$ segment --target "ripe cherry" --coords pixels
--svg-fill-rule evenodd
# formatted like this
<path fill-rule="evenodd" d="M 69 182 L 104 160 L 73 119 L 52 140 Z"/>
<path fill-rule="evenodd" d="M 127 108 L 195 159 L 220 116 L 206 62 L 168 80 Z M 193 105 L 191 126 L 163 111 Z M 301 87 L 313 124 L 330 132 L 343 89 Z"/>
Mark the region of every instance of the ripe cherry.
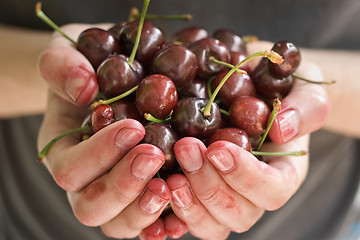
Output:
<path fill-rule="evenodd" d="M 243 96 L 255 96 L 255 87 L 252 80 L 248 74 L 243 74 L 233 73 L 227 80 L 221 88 L 218 94 L 222 101 L 221 103 L 228 107 L 229 107 L 232 101 L 238 97 Z M 212 91 L 214 91 L 228 72 L 229 71 L 223 71 L 216 76 L 211 82 Z"/>
<path fill-rule="evenodd" d="M 143 121 L 144 120 L 142 116 L 141 117 L 136 108 L 136 107 L 133 102 L 126 100 L 122 99 L 110 104 L 111 108 L 113 109 L 114 115 L 114 120 L 117 121 L 129 118 L 134 119 L 139 121 Z"/>
<path fill-rule="evenodd" d="M 98 131 L 114 122 L 114 112 L 112 108 L 108 105 L 104 104 L 99 105 L 93 109 L 91 118 L 92 128 L 95 134 Z"/>
<path fill-rule="evenodd" d="M 192 136 L 197 138 L 202 139 L 206 138 L 212 135 L 220 127 L 221 121 L 221 114 L 218 106 L 215 102 L 211 103 L 210 115 L 205 117 L 202 111 L 209 101 L 209 99 L 193 98 L 184 98 L 178 102 L 172 114 L 172 125 L 177 132 L 181 136 Z"/>
<path fill-rule="evenodd" d="M 151 22 L 149 20 L 145 20 L 143 26 L 138 49 L 136 55 L 136 59 L 144 66 L 149 66 L 151 63 L 155 55 L 161 48 L 165 41 L 165 37 L 162 31 L 158 28 Z M 126 55 L 130 55 L 133 49 L 136 40 L 139 23 L 139 19 L 134 21 L 130 22 L 123 26 L 119 38 L 120 45 L 122 52 Z"/>
<path fill-rule="evenodd" d="M 164 75 L 158 74 L 152 74 L 144 78 L 140 83 L 136 92 L 136 106 L 140 114 L 143 115 L 146 113 L 150 114 L 156 118 L 160 119 L 164 119 L 169 116 L 170 113 L 176 105 L 178 100 L 178 96 L 175 84 L 173 82 L 171 79 Z"/>
<path fill-rule="evenodd" d="M 172 38 L 172 42 L 178 42 L 186 46 L 190 45 L 189 44 L 197 41 L 204 38 L 207 38 L 209 34 L 208 33 L 205 29 L 198 26 L 192 26 L 183 29 L 175 33 Z"/>
<path fill-rule="evenodd" d="M 120 55 L 114 55 L 109 57 L 105 60 L 103 62 L 99 67 L 97 72 L 97 76 L 99 85 L 99 90 L 101 94 L 108 98 L 114 97 L 125 92 L 140 83 L 140 79 L 137 73 L 134 69 L 127 61 L 125 57 Z"/>
<path fill-rule="evenodd" d="M 231 142 L 250 152 L 252 151 L 251 143 L 249 138 L 245 131 L 242 130 L 237 128 L 231 127 L 227 128 L 220 129 L 213 134 L 207 141 L 207 146 L 208 146 L 214 142 L 217 141 L 223 140 Z"/>
<path fill-rule="evenodd" d="M 198 77 L 195 77 L 193 81 L 186 87 L 180 90 L 179 92 L 182 98 L 189 97 L 205 98 L 209 98 L 208 92 L 207 90 L 207 86 L 206 82 L 202 79 Z"/>
<path fill-rule="evenodd" d="M 232 103 L 229 110 L 229 114 L 231 121 L 233 125 L 245 131 L 249 137 L 255 137 L 260 135 L 264 133 L 267 126 L 267 122 L 270 114 L 270 109 L 265 102 L 257 98 L 249 96 L 242 96 L 235 99 Z"/>
<path fill-rule="evenodd" d="M 173 147 L 177 140 L 179 139 L 177 134 L 169 125 L 161 123 L 152 122 L 145 124 L 145 135 L 141 143 L 146 143 L 155 145 L 161 149 L 165 156 L 165 163 L 161 168 L 159 172 L 161 178 L 166 179 L 170 175 L 177 172 L 180 168 L 178 163 L 175 158 L 175 153 L 174 155 Z"/>
<path fill-rule="evenodd" d="M 171 79 L 179 90 L 189 85 L 194 78 L 197 72 L 198 65 L 197 64 L 197 59 L 194 53 L 189 50 L 185 47 L 181 45 L 173 45 L 159 51 L 154 58 L 154 59 L 150 68 L 151 72 L 165 75 Z"/>
<path fill-rule="evenodd" d="M 274 51 L 278 53 L 283 57 L 284 61 L 281 65 L 277 64 L 269 63 L 269 72 L 276 78 L 285 78 L 293 74 L 299 65 L 301 60 L 301 56 L 299 48 L 294 45 L 293 43 L 286 41 L 280 41 L 276 43 L 275 43 L 272 49 Z"/>
<path fill-rule="evenodd" d="M 215 31 L 213 35 L 214 38 L 217 39 L 226 45 L 230 51 L 245 53 L 246 53 L 246 45 L 242 38 L 233 31 L 229 29 L 218 29 L 220 30 Z"/>
<path fill-rule="evenodd" d="M 229 62 L 230 58 L 230 53 L 227 47 L 223 43 L 216 39 L 212 38 L 205 38 L 192 43 L 187 47 L 196 55 L 198 62 L 198 70 L 197 72 L 199 76 L 206 79 L 220 72 L 227 68 L 219 64 L 213 62 L 209 60 L 210 55 L 211 56 L 218 60 L 225 62 Z"/>
<path fill-rule="evenodd" d="M 270 71 L 269 67 L 270 67 L 268 59 L 262 59 L 256 68 L 252 72 L 251 76 L 256 89 L 256 94 L 260 96 L 265 99 L 267 99 L 271 102 L 275 98 L 283 99 L 287 95 L 291 89 L 294 83 L 294 79 L 293 74 L 283 78 L 277 78 L 272 75 L 269 71 Z"/>

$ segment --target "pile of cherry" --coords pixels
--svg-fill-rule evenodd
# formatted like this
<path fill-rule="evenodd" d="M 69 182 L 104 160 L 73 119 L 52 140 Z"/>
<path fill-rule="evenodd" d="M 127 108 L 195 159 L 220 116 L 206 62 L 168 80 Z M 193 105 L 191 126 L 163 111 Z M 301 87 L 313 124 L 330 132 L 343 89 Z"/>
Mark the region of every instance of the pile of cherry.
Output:
<path fill-rule="evenodd" d="M 145 14 L 147 8 L 145 0 L 143 12 L 128 23 L 114 25 L 109 29 L 90 28 L 81 33 L 76 42 L 70 39 L 76 47 L 91 63 L 97 74 L 100 96 L 89 108 L 89 117 L 79 129 L 85 139 L 113 122 L 128 118 L 136 119 L 144 125 L 146 132 L 142 142 L 156 145 L 165 153 L 166 161 L 159 173 L 162 179 L 180 170 L 173 152 L 173 146 L 178 139 L 187 136 L 196 137 L 208 145 L 217 140 L 228 140 L 251 152 L 257 152 L 265 138 L 266 131 L 269 127 L 269 120 L 273 112 L 273 102 L 278 104 L 291 90 L 295 77 L 294 73 L 301 60 L 299 49 L 291 42 L 281 41 L 275 44 L 271 50 L 247 56 L 246 43 L 240 36 L 228 29 L 221 29 L 211 34 L 204 29 L 196 26 L 187 27 L 176 33 L 167 41 L 163 32 L 150 21 Z M 247 62 L 256 57 L 263 57 L 254 71 L 250 69 Z M 39 155 L 40 159 L 44 157 L 53 143 L 68 133 L 64 133 L 49 143 Z M 41 19 L 48 19 L 41 10 L 38 3 L 36 12 Z"/>

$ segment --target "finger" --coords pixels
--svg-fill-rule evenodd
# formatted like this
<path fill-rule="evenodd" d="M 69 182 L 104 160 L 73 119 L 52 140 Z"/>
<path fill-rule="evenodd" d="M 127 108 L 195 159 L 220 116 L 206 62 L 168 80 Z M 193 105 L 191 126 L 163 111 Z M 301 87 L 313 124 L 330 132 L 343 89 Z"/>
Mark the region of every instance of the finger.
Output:
<path fill-rule="evenodd" d="M 188 230 L 186 223 L 185 223 L 177 217 L 174 213 L 171 213 L 165 217 L 164 218 L 164 225 L 166 232 L 167 236 L 168 236 L 173 239 L 178 239 L 184 235 Z"/>
<path fill-rule="evenodd" d="M 164 220 L 162 218 L 158 218 L 153 224 L 146 228 L 140 233 L 139 238 L 141 240 L 165 240 L 167 237 L 164 224 Z"/>
<path fill-rule="evenodd" d="M 102 231 L 104 232 L 106 236 L 114 238 L 134 238 L 139 235 L 142 230 L 143 229 L 149 226 L 158 219 L 164 209 L 170 201 L 170 192 L 166 184 L 163 180 L 158 178 L 154 178 L 146 185 L 145 189 L 142 194 L 123 211 L 117 216 L 110 221 L 106 223 L 101 226 Z"/>
<path fill-rule="evenodd" d="M 145 134 L 144 127 L 137 121 L 130 119 L 126 119 L 114 123 L 102 129 L 87 140 L 82 141 L 78 134 L 70 135 L 53 144 L 43 162 L 48 169 L 59 186 L 68 191 L 77 191 L 82 188 L 96 178 L 106 172 L 113 166 L 133 147 L 142 139 Z M 78 107 L 73 106 L 54 94 L 50 94 L 49 104 L 53 107 L 47 111 L 39 135 L 39 147 L 41 148 L 47 144 L 50 140 L 62 133 L 80 126 L 79 120 L 82 120 L 77 115 L 79 111 Z M 66 115 L 62 113 L 67 111 Z"/>
<path fill-rule="evenodd" d="M 208 211 L 217 221 L 236 232 L 242 232 L 247 230 L 259 219 L 263 212 L 245 198 L 229 187 L 219 174 L 215 167 L 208 160 L 205 155 L 206 148 L 202 142 L 195 138 L 182 138 L 174 146 L 174 151 L 179 162 L 190 184 L 192 190 L 197 198 Z"/>
<path fill-rule="evenodd" d="M 207 157 L 218 170 L 222 177 L 230 187 L 248 199 L 259 208 L 267 210 L 273 210 L 277 209 L 287 202 L 292 195 L 297 191 L 306 176 L 308 168 L 308 155 L 302 157 L 294 156 L 270 157 L 266 159 L 267 163 L 260 161 L 249 152 L 241 148 L 236 145 L 226 141 L 219 141 L 210 145 L 206 154 Z M 269 144 L 262 147 L 264 151 L 268 150 L 273 152 L 282 151 L 295 151 L 301 149 L 307 148 L 308 140 L 308 136 L 304 136 L 284 145 Z"/>
<path fill-rule="evenodd" d="M 111 220 L 119 214 L 142 193 L 145 186 L 156 173 L 164 163 L 165 159 L 164 155 L 159 148 L 148 144 L 141 144 L 132 149 L 107 173 L 103 175 L 80 191 L 78 192 L 68 192 L 68 197 L 74 213 L 78 220 L 85 225 L 92 226 L 99 226 Z"/>
<path fill-rule="evenodd" d="M 322 127 L 330 114 L 331 108 L 330 100 L 326 91 L 322 86 L 315 84 L 305 83 L 297 81 L 288 96 L 283 99 L 281 108 L 269 132 L 269 136 L 274 143 L 281 144 L 286 143 L 297 137 L 316 131 Z M 302 63 L 297 72 L 299 75 L 309 79 L 318 80 L 323 80 L 319 69 L 315 65 L 308 63 Z"/>
<path fill-rule="evenodd" d="M 176 174 L 171 176 L 166 180 L 171 192 L 172 198 L 171 203 L 171 207 L 176 215 L 180 220 L 186 224 L 191 234 L 201 239 L 226 239 L 226 238 L 230 232 L 229 228 L 223 225 L 216 220 L 202 204 L 193 194 L 190 187 L 190 183 L 187 181 L 186 177 L 180 174 Z"/>

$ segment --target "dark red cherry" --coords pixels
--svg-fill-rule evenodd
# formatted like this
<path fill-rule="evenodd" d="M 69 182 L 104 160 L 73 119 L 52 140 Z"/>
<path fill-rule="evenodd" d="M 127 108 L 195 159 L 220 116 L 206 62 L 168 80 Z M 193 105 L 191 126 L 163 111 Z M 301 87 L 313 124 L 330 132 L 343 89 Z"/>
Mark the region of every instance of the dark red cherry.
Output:
<path fill-rule="evenodd" d="M 242 38 L 233 31 L 229 29 L 220 29 L 216 31 L 215 31 L 213 35 L 214 38 L 219 40 L 225 44 L 228 48 L 231 51 L 244 53 L 245 55 L 246 51 L 246 45 Z"/>
<path fill-rule="evenodd" d="M 299 65 L 301 60 L 301 56 L 299 48 L 294 45 L 293 43 L 286 41 L 280 41 L 276 43 L 275 43 L 272 49 L 274 51 L 278 53 L 282 56 L 284 60 L 282 64 L 276 64 L 269 62 L 269 72 L 276 78 L 285 78 L 293 74 Z"/>
<path fill-rule="evenodd" d="M 109 105 L 103 104 L 101 104 L 99 105 L 93 109 L 92 114 L 91 121 L 93 130 L 95 133 L 101 129 L 109 125 L 114 122 L 114 117 L 113 119 L 114 114 L 113 110 Z"/>
<path fill-rule="evenodd" d="M 214 62 L 210 61 L 209 58 L 211 56 L 215 57 L 215 59 L 225 62 L 230 62 L 230 53 L 227 47 L 223 43 L 216 39 L 212 38 L 205 38 L 192 43 L 187 47 L 196 55 L 198 62 L 198 70 L 197 72 L 200 77 L 204 78 L 208 78 L 220 72 L 226 68 L 226 67 Z"/>
<path fill-rule="evenodd" d="M 102 63 L 99 67 L 97 72 L 97 76 L 99 85 L 99 90 L 101 94 L 108 98 L 111 98 L 118 95 L 123 93 L 137 85 L 140 81 L 140 79 L 133 67 L 129 65 L 125 58 L 120 55 L 114 55 L 109 57 L 105 60 Z"/>
<path fill-rule="evenodd" d="M 179 90 L 189 85 L 194 78 L 197 72 L 197 59 L 194 53 L 185 47 L 181 45 L 173 45 L 159 51 L 154 58 L 154 59 L 150 68 L 151 72 L 165 75 L 171 79 Z"/>
<path fill-rule="evenodd" d="M 134 119 L 139 121 L 143 121 L 143 117 L 139 114 L 135 105 L 131 102 L 127 100 L 122 99 L 110 104 L 114 112 L 114 120 L 117 121 L 129 118 Z"/>
<path fill-rule="evenodd" d="M 252 72 L 251 76 L 256 90 L 256 94 L 260 96 L 261 98 L 268 99 L 271 103 L 273 99 L 277 98 L 282 99 L 288 94 L 292 87 L 294 82 L 293 74 L 283 78 L 277 78 L 273 76 L 273 75 L 269 73 L 269 59 L 262 59 L 258 65 Z"/>
<path fill-rule="evenodd" d="M 126 23 L 119 23 L 117 24 L 116 24 L 109 28 L 107 31 L 113 34 L 116 38 L 117 39 L 119 40 L 119 37 L 123 27 Z"/>
<path fill-rule="evenodd" d="M 249 137 L 255 137 L 260 135 L 264 133 L 267 126 L 268 119 L 270 114 L 270 109 L 265 102 L 257 98 L 249 96 L 243 96 L 235 99 L 232 103 L 229 110 L 229 114 L 232 124 L 236 127 L 241 129 L 245 131 Z"/>
<path fill-rule="evenodd" d="M 209 37 L 208 36 L 208 32 L 203 28 L 196 26 L 192 26 L 183 29 L 177 32 L 173 35 L 172 40 L 173 42 L 177 42 L 181 43 L 186 46 L 201 39 Z"/>
<path fill-rule="evenodd" d="M 164 75 L 158 74 L 153 74 L 144 78 L 140 83 L 136 92 L 136 106 L 140 114 L 148 113 L 155 117 L 159 119 L 164 119 L 169 116 L 170 113 L 176 105 L 178 100 L 178 96 L 175 84 L 173 82 L 171 79 Z"/>
<path fill-rule="evenodd" d="M 248 136 L 245 131 L 242 130 L 237 128 L 229 127 L 230 128 L 226 128 L 220 129 L 213 134 L 207 141 L 207 146 L 208 146 L 214 142 L 222 140 L 228 141 L 233 143 L 250 152 L 252 151 L 251 143 Z"/>
<path fill-rule="evenodd" d="M 235 66 L 236 65 L 242 61 L 247 57 L 244 53 L 231 51 L 230 53 L 231 55 L 230 63 Z M 251 70 L 249 62 L 247 62 L 245 63 L 238 68 L 244 70 L 249 74 L 251 73 Z"/>
<path fill-rule="evenodd" d="M 144 23 L 140 39 L 139 47 L 138 47 L 135 58 L 144 66 L 150 65 L 155 55 L 162 47 L 165 41 L 165 37 L 162 31 L 158 28 L 151 22 L 149 20 L 145 20 Z M 123 53 L 128 56 L 130 55 L 134 47 L 134 42 L 135 44 L 139 23 L 139 19 L 134 21 L 130 22 L 123 26 L 122 30 L 119 37 L 120 46 Z"/>
<path fill-rule="evenodd" d="M 118 42 L 115 36 L 111 33 L 105 30 L 98 28 L 89 28 L 81 33 L 78 38 L 76 47 L 78 51 L 79 51 L 87 58 L 94 68 L 96 70 L 103 60 L 107 58 L 110 55 L 114 53 L 119 53 L 120 47 Z"/>
<path fill-rule="evenodd" d="M 221 88 L 218 94 L 222 101 L 221 103 L 228 107 L 229 107 L 233 100 L 241 96 L 255 96 L 255 87 L 252 80 L 248 74 L 239 74 L 235 72 L 230 76 Z M 228 72 L 229 71 L 224 71 L 220 73 L 211 81 L 211 86 L 213 92 Z"/>
<path fill-rule="evenodd" d="M 189 136 L 196 137 L 202 139 L 209 137 L 219 129 L 221 122 L 221 114 L 218 106 L 216 103 L 212 103 L 211 106 L 210 116 L 205 117 L 201 110 L 206 106 L 210 99 L 190 98 L 184 98 L 178 102 L 172 114 L 172 125 L 177 132 L 181 136 Z"/>
<path fill-rule="evenodd" d="M 177 133 L 167 124 L 151 122 L 146 124 L 144 128 L 145 128 L 145 135 L 141 143 L 146 143 L 154 145 L 161 149 L 165 156 L 165 162 L 159 171 L 161 178 L 166 179 L 170 175 L 174 173 L 178 172 L 179 166 L 178 162 L 176 161 L 174 152 L 173 147 L 177 140 L 179 139 Z"/>
<path fill-rule="evenodd" d="M 202 79 L 198 77 L 195 77 L 193 81 L 186 87 L 180 90 L 179 92 L 182 98 L 188 97 L 205 98 L 209 98 L 207 88 L 207 83 Z"/>

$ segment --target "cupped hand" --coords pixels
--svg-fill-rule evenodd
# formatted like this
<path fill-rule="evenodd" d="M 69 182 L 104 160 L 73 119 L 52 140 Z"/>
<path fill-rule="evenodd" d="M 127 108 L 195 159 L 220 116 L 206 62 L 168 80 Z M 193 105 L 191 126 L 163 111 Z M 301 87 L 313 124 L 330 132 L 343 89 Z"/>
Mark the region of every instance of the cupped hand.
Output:
<path fill-rule="evenodd" d="M 159 148 L 148 144 L 139 144 L 145 133 L 143 125 L 135 120 L 125 119 L 114 123 L 107 127 L 102 129 L 85 141 L 81 141 L 79 134 L 70 135 L 56 142 L 42 161 L 53 177 L 56 183 L 67 192 L 69 202 L 77 219 L 86 226 L 99 226 L 107 236 L 119 238 L 129 238 L 138 236 L 142 230 L 156 221 L 170 200 L 170 192 L 164 180 L 152 178 L 164 163 L 165 159 L 164 155 Z M 41 56 L 39 62 L 39 69 L 42 76 L 48 84 L 49 88 L 47 107 L 38 138 L 38 146 L 41 150 L 51 139 L 66 131 L 80 127 L 83 121 L 89 113 L 88 106 L 96 97 L 98 93 L 98 87 L 94 70 L 85 57 L 65 38 L 55 32 L 48 47 Z M 75 39 L 79 33 L 90 26 L 73 24 L 62 29 Z"/>

